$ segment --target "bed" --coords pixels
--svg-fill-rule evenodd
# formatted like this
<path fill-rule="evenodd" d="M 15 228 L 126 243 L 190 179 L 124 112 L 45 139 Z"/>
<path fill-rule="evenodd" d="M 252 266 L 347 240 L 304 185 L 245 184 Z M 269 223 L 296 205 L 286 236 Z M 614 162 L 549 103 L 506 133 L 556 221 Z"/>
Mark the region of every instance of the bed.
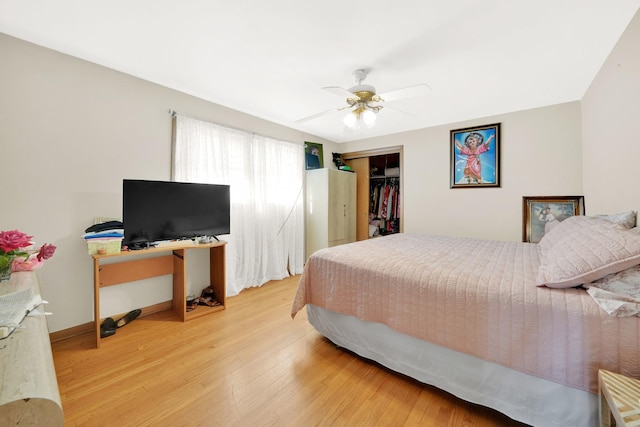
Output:
<path fill-rule="evenodd" d="M 536 426 L 596 426 L 598 421 L 597 374 L 600 368 L 640 379 L 640 316 L 615 317 L 603 310 L 581 285 L 610 277 L 640 264 L 640 234 L 637 230 L 606 219 L 579 216 L 567 219 L 547 234 L 538 244 L 423 235 L 397 234 L 320 250 L 311 255 L 305 266 L 292 307 L 292 317 L 306 306 L 309 322 L 323 335 L 336 344 L 403 374 L 445 390 L 463 399 L 493 408 L 520 422 Z"/>

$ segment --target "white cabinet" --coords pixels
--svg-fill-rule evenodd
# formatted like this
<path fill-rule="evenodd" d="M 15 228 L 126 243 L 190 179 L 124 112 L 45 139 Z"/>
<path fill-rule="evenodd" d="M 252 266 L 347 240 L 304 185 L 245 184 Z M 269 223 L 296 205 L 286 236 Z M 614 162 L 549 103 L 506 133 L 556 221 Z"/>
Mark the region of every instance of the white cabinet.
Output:
<path fill-rule="evenodd" d="M 306 180 L 306 213 L 305 217 L 306 239 L 306 253 L 307 257 L 317 250 L 323 248 L 356 241 L 356 173 L 325 168 L 323 169 L 308 170 Z"/>

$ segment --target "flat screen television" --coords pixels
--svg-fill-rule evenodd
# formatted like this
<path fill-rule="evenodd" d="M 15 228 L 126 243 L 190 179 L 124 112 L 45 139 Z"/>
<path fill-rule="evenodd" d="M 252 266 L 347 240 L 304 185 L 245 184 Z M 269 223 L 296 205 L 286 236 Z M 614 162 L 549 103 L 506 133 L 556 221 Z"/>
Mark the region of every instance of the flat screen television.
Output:
<path fill-rule="evenodd" d="M 164 240 L 175 240 L 206 236 L 214 237 L 230 233 L 230 185 L 123 179 L 123 218 L 124 234 L 123 245 L 134 246 L 141 246 Z"/>

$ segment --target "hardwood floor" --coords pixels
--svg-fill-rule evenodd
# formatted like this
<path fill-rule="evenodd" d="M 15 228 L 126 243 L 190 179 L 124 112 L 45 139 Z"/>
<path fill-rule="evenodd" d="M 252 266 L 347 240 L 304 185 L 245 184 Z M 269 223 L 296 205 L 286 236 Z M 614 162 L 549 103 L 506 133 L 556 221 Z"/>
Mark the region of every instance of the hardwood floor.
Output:
<path fill-rule="evenodd" d="M 393 372 L 339 348 L 318 334 L 308 322 L 305 310 L 291 320 L 290 309 L 298 279 L 294 277 L 248 290 L 228 299 L 227 310 L 184 323 L 168 311 L 140 318 L 118 330 L 115 336 L 103 340 L 99 350 L 93 348 L 93 336 L 89 334 L 54 343 L 53 352 L 66 426 L 399 426 L 410 425 L 433 426 L 522 426 L 505 416 L 489 409 L 460 400 L 446 393 Z"/>

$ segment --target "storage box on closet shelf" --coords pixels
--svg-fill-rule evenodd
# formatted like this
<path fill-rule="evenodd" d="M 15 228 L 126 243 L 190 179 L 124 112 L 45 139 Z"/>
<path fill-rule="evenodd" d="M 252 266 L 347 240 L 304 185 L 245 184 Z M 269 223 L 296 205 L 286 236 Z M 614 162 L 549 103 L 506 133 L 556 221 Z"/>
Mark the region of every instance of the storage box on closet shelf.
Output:
<path fill-rule="evenodd" d="M 400 168 L 398 167 L 393 167 L 391 168 L 386 168 L 385 171 L 385 176 L 388 177 L 399 177 L 400 175 Z"/>
<path fill-rule="evenodd" d="M 83 237 L 87 243 L 89 255 L 99 255 L 116 254 L 121 252 L 122 242 L 124 235 L 124 230 L 122 222 L 114 220 L 96 224 L 95 224 L 87 228 Z"/>

